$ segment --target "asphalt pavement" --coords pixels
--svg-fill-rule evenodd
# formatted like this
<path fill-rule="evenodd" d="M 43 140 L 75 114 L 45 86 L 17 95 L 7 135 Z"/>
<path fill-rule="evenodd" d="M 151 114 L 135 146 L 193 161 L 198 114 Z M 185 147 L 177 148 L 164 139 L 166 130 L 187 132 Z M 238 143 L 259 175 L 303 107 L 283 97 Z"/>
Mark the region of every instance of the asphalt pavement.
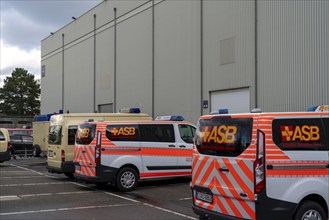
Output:
<path fill-rule="evenodd" d="M 35 220 L 38 219 L 77 219 L 81 220 L 88 219 L 92 220 L 111 219 L 155 219 L 159 220 L 176 219 L 199 219 L 192 211 L 192 196 L 190 186 L 190 179 L 186 178 L 181 178 L 141 182 L 134 191 L 127 193 L 123 193 L 110 186 L 98 187 L 94 184 L 79 182 L 68 178 L 62 174 L 52 174 L 48 173 L 45 166 L 46 162 L 46 158 L 22 157 L 15 157 L 17 158 L 0 164 L 0 220 L 15 219 Z"/>

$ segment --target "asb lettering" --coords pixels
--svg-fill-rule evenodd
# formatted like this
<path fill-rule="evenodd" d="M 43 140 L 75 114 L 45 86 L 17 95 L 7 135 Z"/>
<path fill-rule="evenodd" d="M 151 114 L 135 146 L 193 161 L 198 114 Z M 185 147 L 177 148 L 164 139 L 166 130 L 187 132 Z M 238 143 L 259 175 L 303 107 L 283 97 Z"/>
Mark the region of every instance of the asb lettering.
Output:
<path fill-rule="evenodd" d="M 111 134 L 114 136 L 132 136 L 136 134 L 135 128 L 133 127 L 115 127 L 111 129 Z"/>
<path fill-rule="evenodd" d="M 213 142 L 219 144 L 224 144 L 222 143 L 229 144 L 230 144 L 234 142 L 235 140 L 235 135 L 237 131 L 237 127 L 236 126 L 222 125 L 220 126 L 216 126 L 210 127 L 212 126 L 206 126 L 202 127 L 202 142 Z"/>
<path fill-rule="evenodd" d="M 282 141 L 286 142 L 303 141 L 307 142 L 308 141 L 318 141 L 320 138 L 319 130 L 320 132 L 320 130 L 318 126 L 314 126 L 305 125 L 301 126 L 280 126 Z"/>

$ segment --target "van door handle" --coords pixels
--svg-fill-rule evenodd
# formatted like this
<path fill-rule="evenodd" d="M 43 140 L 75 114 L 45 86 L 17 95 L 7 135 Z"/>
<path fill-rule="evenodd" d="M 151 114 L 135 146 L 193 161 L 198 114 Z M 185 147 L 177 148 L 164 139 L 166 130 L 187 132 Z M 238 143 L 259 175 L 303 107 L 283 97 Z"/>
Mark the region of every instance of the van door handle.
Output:
<path fill-rule="evenodd" d="M 229 169 L 225 167 L 217 169 L 222 172 L 229 172 Z"/>
<path fill-rule="evenodd" d="M 181 148 L 185 148 L 187 146 L 183 145 L 178 146 Z"/>
<path fill-rule="evenodd" d="M 167 146 L 171 147 L 175 147 L 175 145 L 173 144 L 171 144 Z"/>

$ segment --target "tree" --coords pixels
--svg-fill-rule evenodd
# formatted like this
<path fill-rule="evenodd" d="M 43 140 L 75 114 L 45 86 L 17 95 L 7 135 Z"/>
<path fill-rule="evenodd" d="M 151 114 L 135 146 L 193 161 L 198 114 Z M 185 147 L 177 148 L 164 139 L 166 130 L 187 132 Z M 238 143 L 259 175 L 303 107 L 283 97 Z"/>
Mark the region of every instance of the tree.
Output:
<path fill-rule="evenodd" d="M 31 74 L 26 70 L 22 68 L 16 68 L 12 73 L 11 77 L 5 77 L 3 88 L 0 88 L 0 113 L 10 115 L 33 116 L 40 113 L 40 100 L 38 100 L 41 91 L 40 86 L 35 79 L 34 75 Z"/>

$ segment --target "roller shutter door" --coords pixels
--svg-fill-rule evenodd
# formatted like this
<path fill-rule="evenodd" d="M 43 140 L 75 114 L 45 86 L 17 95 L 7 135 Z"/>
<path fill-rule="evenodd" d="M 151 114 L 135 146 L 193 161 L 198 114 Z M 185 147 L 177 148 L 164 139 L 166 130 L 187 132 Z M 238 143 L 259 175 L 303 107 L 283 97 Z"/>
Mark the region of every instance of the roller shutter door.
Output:
<path fill-rule="evenodd" d="M 210 101 L 211 109 L 210 107 L 211 112 L 216 111 L 218 111 L 218 109 L 228 109 L 230 114 L 231 113 L 245 113 L 250 112 L 250 95 L 249 88 L 245 88 L 241 89 L 237 89 L 220 91 L 211 92 L 210 95 Z"/>

